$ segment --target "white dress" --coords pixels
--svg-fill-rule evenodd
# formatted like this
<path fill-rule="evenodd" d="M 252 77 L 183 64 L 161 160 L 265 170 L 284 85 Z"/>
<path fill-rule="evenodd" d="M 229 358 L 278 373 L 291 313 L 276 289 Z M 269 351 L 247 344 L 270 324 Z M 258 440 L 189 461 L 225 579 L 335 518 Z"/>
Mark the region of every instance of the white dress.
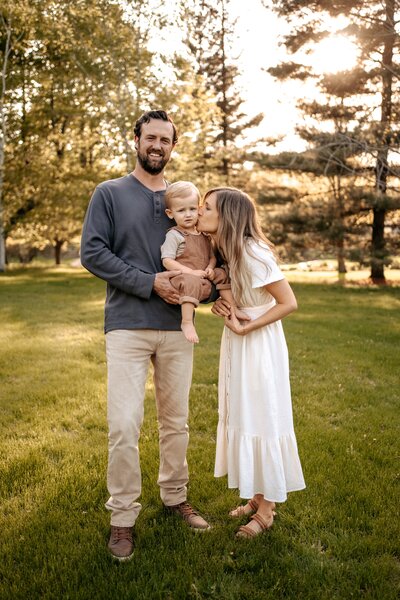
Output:
<path fill-rule="evenodd" d="M 288 492 L 303 489 L 305 485 L 297 449 L 297 444 L 293 426 L 289 373 L 288 353 L 281 320 L 241 336 L 224 327 L 221 345 L 218 392 L 219 400 L 215 476 L 219 477 L 228 474 L 228 487 L 239 489 L 240 497 L 248 499 L 261 492 L 268 501 L 281 502 L 286 500 Z M 275 299 L 262 287 L 285 278 L 266 244 L 249 241 L 249 246 L 256 259 L 247 250 L 245 254 L 246 267 L 250 277 L 252 287 L 246 290 L 240 304 L 251 319 L 255 319 L 275 305 Z"/>

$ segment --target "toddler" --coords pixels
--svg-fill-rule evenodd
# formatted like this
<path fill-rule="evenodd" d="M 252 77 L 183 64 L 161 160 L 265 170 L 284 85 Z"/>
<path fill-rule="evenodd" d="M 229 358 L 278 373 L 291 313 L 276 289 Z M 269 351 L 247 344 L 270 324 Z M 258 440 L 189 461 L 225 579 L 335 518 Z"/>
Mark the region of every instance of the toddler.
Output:
<path fill-rule="evenodd" d="M 227 274 L 223 268 L 216 268 L 216 260 L 210 238 L 206 235 L 197 231 L 198 212 L 200 197 L 199 191 L 195 185 L 186 181 L 180 181 L 168 186 L 165 195 L 167 217 L 175 220 L 176 226 L 172 227 L 167 233 L 165 241 L 161 248 L 161 255 L 163 266 L 168 270 L 180 270 L 181 274 L 171 278 L 171 284 L 179 291 L 182 314 L 181 328 L 187 340 L 193 343 L 198 343 L 199 339 L 193 322 L 194 310 L 200 302 L 209 298 L 211 293 L 211 281 L 215 284 L 222 297 L 234 305 L 230 289 L 230 285 Z"/>

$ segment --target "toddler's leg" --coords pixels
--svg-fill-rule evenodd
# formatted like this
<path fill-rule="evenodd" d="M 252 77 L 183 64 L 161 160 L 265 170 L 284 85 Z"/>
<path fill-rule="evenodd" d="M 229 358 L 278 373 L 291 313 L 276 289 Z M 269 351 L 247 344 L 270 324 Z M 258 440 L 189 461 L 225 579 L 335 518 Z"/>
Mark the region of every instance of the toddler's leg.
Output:
<path fill-rule="evenodd" d="M 199 303 L 199 299 L 201 296 L 203 279 L 195 275 L 183 273 L 181 275 L 171 278 L 171 282 L 174 281 L 174 285 L 178 290 L 180 294 L 181 313 L 182 317 L 181 328 L 187 340 L 192 343 L 198 343 L 199 339 L 193 322 L 194 310 Z"/>
<path fill-rule="evenodd" d="M 221 297 L 229 303 L 233 309 L 237 318 L 240 320 L 249 320 L 246 314 L 238 309 L 234 300 L 231 290 L 231 286 L 229 278 L 227 274 L 223 268 L 217 268 L 213 270 L 215 275 L 213 281 Z"/>
<path fill-rule="evenodd" d="M 193 318 L 195 306 L 189 302 L 184 302 L 181 306 L 182 320 L 181 324 L 181 328 L 187 340 L 192 343 L 198 343 L 199 339 L 193 322 Z"/>

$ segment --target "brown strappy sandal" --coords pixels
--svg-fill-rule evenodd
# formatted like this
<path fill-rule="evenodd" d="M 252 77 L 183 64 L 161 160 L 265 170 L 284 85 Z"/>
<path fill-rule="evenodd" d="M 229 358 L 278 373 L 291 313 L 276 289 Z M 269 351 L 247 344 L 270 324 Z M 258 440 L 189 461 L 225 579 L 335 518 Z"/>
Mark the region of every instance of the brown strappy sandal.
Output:
<path fill-rule="evenodd" d="M 229 516 L 233 517 L 234 518 L 238 518 L 252 514 L 258 510 L 258 504 L 253 498 L 248 501 L 246 505 L 243 505 L 239 506 L 231 511 L 230 510 Z M 248 510 L 247 507 L 251 507 Z"/>
<path fill-rule="evenodd" d="M 251 518 L 252 520 L 256 521 L 260 528 L 259 530 L 253 530 L 249 525 L 245 525 L 241 526 L 236 534 L 236 537 L 251 538 L 256 536 L 268 530 L 273 526 L 274 518 L 276 515 L 275 511 L 272 511 L 271 519 L 267 522 L 259 513 L 254 514 Z"/>

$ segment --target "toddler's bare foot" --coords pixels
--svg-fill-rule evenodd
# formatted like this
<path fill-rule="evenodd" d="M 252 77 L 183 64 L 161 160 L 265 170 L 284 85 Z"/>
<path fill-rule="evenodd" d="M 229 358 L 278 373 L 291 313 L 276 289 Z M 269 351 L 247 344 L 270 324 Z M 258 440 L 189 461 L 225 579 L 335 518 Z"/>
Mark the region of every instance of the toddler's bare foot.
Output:
<path fill-rule="evenodd" d="M 181 326 L 181 328 L 187 340 L 192 343 L 198 343 L 199 339 L 195 328 L 193 322 L 190 322 L 182 321 Z"/>

